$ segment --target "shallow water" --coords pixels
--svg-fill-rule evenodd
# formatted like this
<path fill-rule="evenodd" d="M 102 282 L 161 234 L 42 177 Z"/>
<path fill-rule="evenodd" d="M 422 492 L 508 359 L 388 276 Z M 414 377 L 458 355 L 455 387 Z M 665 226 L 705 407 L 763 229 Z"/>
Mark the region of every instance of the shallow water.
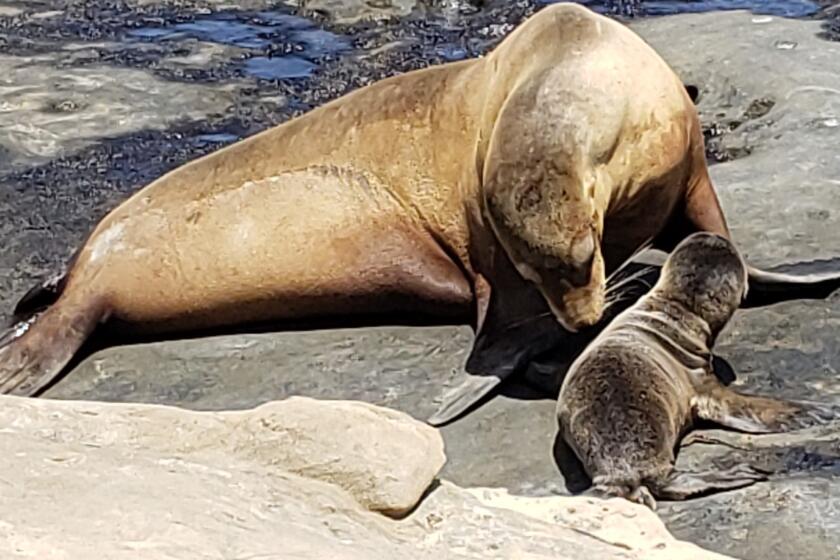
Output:
<path fill-rule="evenodd" d="M 173 41 L 193 39 L 227 45 L 268 54 L 261 56 L 249 56 L 240 67 L 246 74 L 262 79 L 290 79 L 308 77 L 317 67 L 317 60 L 325 56 L 338 54 L 349 49 L 350 45 L 349 39 L 319 28 L 311 20 L 284 13 L 260 12 L 253 14 L 237 12 L 223 12 L 197 18 L 193 21 L 169 25 L 141 27 L 133 29 L 126 34 L 130 40 L 153 41 Z"/>
<path fill-rule="evenodd" d="M 806 0 L 693 0 L 647 1 L 643 0 L 641 4 L 640 15 L 654 16 L 706 12 L 718 10 L 750 10 L 754 13 L 787 17 L 805 17 L 813 15 L 819 11 L 819 7 L 817 3 Z M 618 11 L 620 2 L 616 1 L 583 1 L 577 2 L 600 12 Z M 542 4 L 554 3 L 554 0 L 541 0 Z"/>
<path fill-rule="evenodd" d="M 245 59 L 237 66 L 244 74 L 264 80 L 297 79 L 310 76 L 317 68 L 322 58 L 350 51 L 352 43 L 351 38 L 322 29 L 308 19 L 286 13 L 226 11 L 196 17 L 193 21 L 137 27 L 130 30 L 125 34 L 129 42 L 170 42 L 194 39 L 236 47 L 245 50 Z M 747 9 L 759 14 L 789 17 L 809 17 L 819 12 L 819 4 L 806 0 L 698 0 L 666 1 L 643 1 L 633 14 L 642 17 L 725 10 Z M 459 60 L 474 55 L 462 45 L 443 42 L 434 46 L 431 53 L 445 61 Z M 582 0 L 578 2 L 602 13 L 616 13 L 628 10 L 632 2 Z M 430 15 L 428 25 L 442 30 L 451 26 L 451 20 Z M 538 4 L 551 4 L 556 0 L 537 0 Z"/>

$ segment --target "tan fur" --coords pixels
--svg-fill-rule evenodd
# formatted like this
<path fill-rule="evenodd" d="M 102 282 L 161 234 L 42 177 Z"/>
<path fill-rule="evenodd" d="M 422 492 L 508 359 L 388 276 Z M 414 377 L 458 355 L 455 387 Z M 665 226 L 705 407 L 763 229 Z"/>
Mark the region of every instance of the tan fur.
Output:
<path fill-rule="evenodd" d="M 692 143 L 702 142 L 694 110 L 679 80 L 647 45 L 622 25 L 575 6 L 554 6 L 527 21 L 486 58 L 436 67 L 386 80 L 346 96 L 297 119 L 184 166 L 149 185 L 108 215 L 98 226 L 71 271 L 68 289 L 94 290 L 107 298 L 114 316 L 133 322 L 169 320 L 257 300 L 256 314 L 275 318 L 336 309 L 335 295 L 372 295 L 404 289 L 447 303 L 466 304 L 471 298 L 472 276 L 482 272 L 470 246 L 469 212 L 478 212 L 484 186 L 491 197 L 516 198 L 525 187 L 542 193 L 545 202 L 527 215 L 513 210 L 506 212 L 513 227 L 535 232 L 546 252 L 563 259 L 573 238 L 594 218 L 599 238 L 605 218 L 620 231 L 627 247 L 612 251 L 616 263 L 661 229 L 685 189 L 692 166 Z M 202 317 L 202 322 L 228 323 L 253 318 L 249 309 Z M 567 199 L 585 200 L 585 212 L 579 214 Z M 484 173 L 476 173 L 475 162 L 483 162 Z M 593 322 L 600 313 L 596 308 L 586 322 Z M 452 264 L 444 250 L 459 261 Z M 602 272 L 593 281 L 604 283 Z"/>

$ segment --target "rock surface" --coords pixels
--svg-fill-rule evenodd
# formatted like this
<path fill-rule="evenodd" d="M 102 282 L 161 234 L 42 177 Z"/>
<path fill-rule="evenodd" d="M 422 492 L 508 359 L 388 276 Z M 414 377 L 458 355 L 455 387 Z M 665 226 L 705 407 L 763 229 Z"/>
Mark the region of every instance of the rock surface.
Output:
<path fill-rule="evenodd" d="M 375 20 L 408 15 L 417 4 L 416 0 L 388 0 L 384 1 L 378 0 L 302 0 L 301 5 L 304 9 L 323 13 L 329 16 L 334 22 L 342 24 L 351 24 L 363 20 Z"/>
<path fill-rule="evenodd" d="M 300 398 L 271 403 L 243 412 L 199 413 L 158 406 L 28 400 L 4 397 L 0 409 L 0 471 L 4 483 L 0 543 L 3 558 L 142 558 L 188 560 L 210 558 L 322 559 L 363 560 L 387 558 L 438 559 L 616 559 L 709 560 L 725 558 L 673 539 L 653 512 L 621 500 L 602 501 L 560 497 L 538 500 L 510 496 L 499 490 L 464 490 L 446 482 L 435 488 L 409 517 L 396 521 L 368 510 L 371 495 L 388 496 L 401 485 L 415 503 L 431 482 L 444 457 L 437 431 L 398 412 L 361 403 L 323 402 Z M 364 476 L 336 477 L 331 473 L 347 472 L 348 465 Z M 348 434 L 348 441 L 336 442 L 339 434 Z M 402 439 L 398 451 L 388 445 Z M 366 441 L 354 437 L 366 433 Z"/>
<path fill-rule="evenodd" d="M 4 166 L 34 165 L 77 151 L 100 139 L 104 129 L 114 136 L 150 129 L 165 129 L 179 122 L 203 119 L 216 114 L 223 114 L 232 102 L 233 87 L 217 87 L 198 84 L 178 84 L 161 79 L 141 70 L 94 65 L 79 68 L 67 67 L 77 58 L 89 53 L 90 47 L 83 44 L 66 45 L 62 50 L 25 59 L 17 56 L 0 56 L 0 151 L 4 158 Z"/>
<path fill-rule="evenodd" d="M 752 262 L 765 266 L 806 259 L 828 259 L 840 256 L 840 158 L 836 147 L 840 136 L 840 44 L 819 39 L 822 24 L 729 12 L 638 21 L 632 25 L 689 81 L 701 86 L 700 111 L 707 126 L 717 123 L 722 136 L 712 139 L 722 157 L 735 157 L 711 168 L 734 234 Z M 441 393 L 457 381 L 471 338 L 468 328 L 385 328 L 243 335 L 110 348 L 91 356 L 48 393 L 53 397 L 167 403 L 198 409 L 246 408 L 291 395 L 363 400 L 396 408 L 422 419 L 432 412 Z M 810 560 L 835 559 L 840 551 L 840 513 L 835 506 L 840 489 L 840 437 L 834 427 L 826 433 L 802 432 L 783 440 L 758 438 L 720 443 L 695 443 L 683 449 L 680 461 L 714 467 L 714 463 L 749 462 L 773 470 L 772 480 L 740 491 L 712 496 L 682 504 L 660 503 L 662 518 L 677 536 L 744 559 L 799 559 L 806 550 Z M 98 151 L 53 167 L 45 167 L 0 186 L 0 298 L 4 312 L 38 275 L 50 272 L 62 253 L 77 244 L 92 221 L 122 196 L 114 188 L 126 189 L 157 169 L 162 152 L 167 166 L 184 157 L 192 139 L 171 135 L 163 147 L 141 136 L 102 142 Z M 839 295 L 826 301 L 798 302 L 741 312 L 719 342 L 719 350 L 736 368 L 741 389 L 788 397 L 840 402 Z M 504 486 L 513 492 L 538 496 L 566 492 L 550 453 L 555 429 L 553 399 L 515 386 L 466 418 L 442 430 L 449 458 L 442 475 L 462 486 Z M 180 116 L 180 107 L 173 103 L 152 117 L 164 126 Z M 238 111 L 256 111 L 256 101 L 245 98 L 233 104 Z M 490 36 L 510 28 L 501 18 Z M 261 10 L 265 1 L 237 2 Z M 21 123 L 34 118 L 18 106 Z M 207 52 L 207 45 L 193 45 L 190 52 Z M 117 151 L 122 159 L 106 159 L 108 153 Z M 226 93 L 216 105 L 223 111 Z M 290 92 L 287 83 L 276 90 Z M 90 202 L 97 196 L 109 202 Z"/>
<path fill-rule="evenodd" d="M 439 433 L 399 412 L 358 402 L 332 402 L 328 404 L 300 397 L 293 397 L 278 404 L 264 405 L 257 413 L 238 420 L 236 413 L 226 413 L 227 417 L 239 421 L 226 439 L 228 446 L 269 466 L 277 466 L 293 474 L 331 483 L 346 490 L 365 508 L 394 516 L 402 516 L 415 506 L 445 462 L 442 439 Z"/>
<path fill-rule="evenodd" d="M 66 406 L 17 401 L 2 411 L 5 426 L 11 426 L 4 436 L 11 447 L 16 434 L 25 438 L 33 434 L 63 445 L 59 452 L 64 458 L 55 461 L 73 464 L 85 460 L 85 449 L 113 449 L 117 447 L 132 456 L 148 448 L 173 455 L 209 452 L 269 468 L 276 468 L 292 474 L 332 484 L 345 490 L 367 509 L 397 516 L 404 514 L 416 505 L 445 462 L 442 439 L 437 431 L 399 412 L 358 402 L 341 401 L 323 402 L 301 397 L 294 397 L 283 401 L 266 404 L 250 412 L 229 412 L 212 415 L 185 412 L 175 408 L 130 406 L 121 407 L 70 403 Z"/>
<path fill-rule="evenodd" d="M 705 122 L 716 121 L 729 130 L 719 139 L 723 152 L 749 155 L 716 165 L 711 169 L 734 235 L 752 263 L 765 266 L 811 259 L 834 259 L 833 268 L 840 266 L 840 121 L 840 43 L 819 39 L 820 24 L 735 13 L 666 18 L 640 23 L 634 27 L 678 69 L 685 80 L 701 86 L 700 110 Z M 840 429 L 835 426 L 818 438 L 812 431 L 779 438 L 740 438 L 756 442 L 739 450 L 719 444 L 691 445 L 680 455 L 681 462 L 701 462 L 705 467 L 745 461 L 776 473 L 771 482 L 682 504 L 663 505 L 662 516 L 676 535 L 715 550 L 748 559 L 809 557 L 828 560 L 840 556 L 840 510 L 836 505 L 840 487 Z M 718 345 L 719 352 L 730 360 L 739 374 L 739 389 L 787 397 L 840 403 L 840 293 L 826 301 L 796 302 L 739 313 Z"/>

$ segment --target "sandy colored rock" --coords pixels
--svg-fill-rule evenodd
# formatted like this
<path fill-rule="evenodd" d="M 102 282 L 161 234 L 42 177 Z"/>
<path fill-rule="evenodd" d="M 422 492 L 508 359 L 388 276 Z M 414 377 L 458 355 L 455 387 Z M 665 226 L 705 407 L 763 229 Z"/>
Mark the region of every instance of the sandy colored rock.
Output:
<path fill-rule="evenodd" d="M 177 560 L 229 558 L 376 560 L 409 558 L 413 560 L 469 559 L 596 560 L 656 558 L 710 560 L 724 558 L 673 539 L 651 511 L 623 501 L 598 502 L 581 498 L 514 498 L 493 490 L 467 491 L 445 482 L 435 488 L 407 518 L 397 521 L 363 508 L 353 480 L 333 474 L 366 459 L 372 462 L 371 472 L 395 459 L 413 465 L 368 478 L 367 495 L 384 495 L 403 481 L 399 477 L 430 472 L 430 466 L 443 460 L 437 431 L 395 411 L 360 403 L 292 399 L 234 413 L 196 413 L 170 407 L 24 399 L 3 396 L 0 419 L 4 428 L 0 433 L 0 555 L 4 558 L 75 559 L 79 558 Z M 396 457 L 396 435 L 410 454 Z M 345 432 L 345 442 L 334 436 Z"/>
<path fill-rule="evenodd" d="M 294 397 L 280 403 L 274 403 L 258 408 L 257 414 L 225 413 L 227 417 L 238 418 L 233 438 L 248 444 L 237 444 L 240 453 L 261 462 L 301 476 L 331 483 L 348 491 L 366 508 L 395 516 L 403 515 L 415 506 L 445 462 L 443 439 L 437 431 L 401 412 L 357 402 L 318 401 L 306 398 Z"/>
<path fill-rule="evenodd" d="M 648 511 L 624 499 L 614 498 L 606 501 L 592 498 L 574 497 L 528 497 L 510 494 L 506 489 L 470 488 L 469 492 L 487 506 L 509 509 L 551 523 L 559 523 L 620 546 L 626 546 L 647 554 L 652 558 L 669 559 L 680 553 L 682 558 L 691 558 L 692 554 L 702 556 L 698 548 L 680 543 L 675 547 L 673 539 L 663 524 L 652 523 Z"/>
<path fill-rule="evenodd" d="M 442 439 L 437 431 L 403 413 L 358 402 L 324 401 L 295 397 L 282 401 L 268 403 L 252 410 L 211 414 L 193 413 L 170 407 L 135 405 L 117 406 L 73 401 L 59 406 L 48 400 L 14 401 L 0 411 L 0 425 L 11 427 L 4 435 L 8 444 L 17 436 L 40 436 L 67 445 L 61 452 L 71 462 L 84 461 L 84 448 L 110 448 L 116 445 L 125 447 L 130 456 L 149 448 L 172 454 L 172 461 L 178 462 L 181 454 L 209 452 L 259 465 L 266 470 L 287 473 L 333 484 L 351 494 L 364 508 L 392 515 L 401 515 L 416 505 L 445 462 Z"/>

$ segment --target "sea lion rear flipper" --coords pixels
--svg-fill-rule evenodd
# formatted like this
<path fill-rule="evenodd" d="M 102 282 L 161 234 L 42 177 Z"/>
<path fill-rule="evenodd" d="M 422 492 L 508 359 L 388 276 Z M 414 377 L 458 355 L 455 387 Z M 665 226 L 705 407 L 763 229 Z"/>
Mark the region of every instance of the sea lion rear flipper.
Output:
<path fill-rule="evenodd" d="M 706 394 L 696 397 L 692 403 L 694 412 L 698 417 L 738 431 L 750 433 L 776 433 L 811 427 L 829 422 L 840 417 L 840 407 L 828 404 L 804 401 L 793 401 L 757 396 L 739 394 L 724 387 L 716 387 Z"/>
<path fill-rule="evenodd" d="M 64 291 L 67 283 L 68 273 L 74 266 L 84 245 L 81 245 L 61 270 L 37 284 L 24 294 L 17 303 L 13 311 L 14 322 L 21 322 L 42 310 L 55 303 Z"/>
<path fill-rule="evenodd" d="M 495 375 L 482 376 L 468 374 L 468 378 L 460 385 L 446 393 L 443 397 L 441 406 L 427 421 L 430 425 L 438 427 L 455 420 L 487 396 L 503 380 Z"/>
<path fill-rule="evenodd" d="M 654 485 L 652 489 L 654 494 L 657 498 L 669 500 L 685 500 L 693 497 L 742 488 L 767 479 L 767 474 L 748 465 L 742 464 L 726 470 L 716 471 L 691 472 L 674 470 L 668 476 L 664 483 Z"/>
<path fill-rule="evenodd" d="M 76 303 L 62 297 L 58 303 L 48 309 L 41 315 L 19 323 L 0 339 L 0 394 L 9 394 L 21 396 L 35 396 L 59 375 L 75 354 L 104 315 L 104 306 L 91 300 Z"/>
<path fill-rule="evenodd" d="M 67 274 L 63 271 L 50 277 L 34 286 L 21 297 L 14 309 L 13 314 L 16 321 L 20 321 L 26 318 L 52 304 L 58 299 L 63 290 Z"/>
<path fill-rule="evenodd" d="M 764 271 L 749 265 L 749 288 L 746 298 L 742 304 L 743 308 L 758 307 L 795 299 L 825 299 L 840 288 L 840 272 L 834 272 L 819 274 L 809 274 L 797 275 L 779 272 Z"/>
<path fill-rule="evenodd" d="M 682 210 L 654 241 L 654 247 L 669 253 L 682 239 L 695 232 L 707 232 L 719 234 L 732 239 L 718 198 L 708 174 L 703 147 L 702 136 L 698 136 L 695 148 L 695 172 L 689 183 Z M 779 272 L 764 271 L 753 266 L 748 266 L 748 290 L 742 308 L 758 307 L 795 299 L 824 299 L 840 288 L 840 270 L 822 274 L 809 274 L 797 275 Z"/>

